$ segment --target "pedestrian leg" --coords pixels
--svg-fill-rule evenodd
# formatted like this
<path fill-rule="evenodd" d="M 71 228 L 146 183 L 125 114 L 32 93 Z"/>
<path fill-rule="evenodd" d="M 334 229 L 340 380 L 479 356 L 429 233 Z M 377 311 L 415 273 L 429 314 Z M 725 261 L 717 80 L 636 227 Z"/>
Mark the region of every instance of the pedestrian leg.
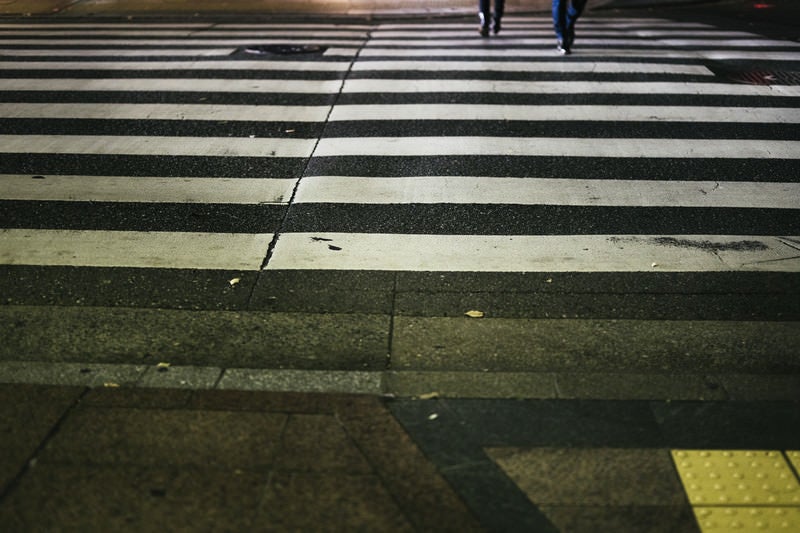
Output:
<path fill-rule="evenodd" d="M 555 35 L 557 39 L 557 51 L 562 54 L 569 54 L 569 48 L 566 41 L 567 31 L 567 17 L 566 13 L 569 0 L 552 0 L 552 12 Z"/>
<path fill-rule="evenodd" d="M 585 6 L 587 0 L 571 0 L 568 9 L 566 10 L 565 25 L 565 32 L 564 41 L 567 49 L 571 51 L 575 37 L 575 25 Z"/>
<path fill-rule="evenodd" d="M 480 25 L 479 32 L 482 37 L 487 37 L 489 34 L 489 28 L 491 12 L 490 5 L 490 0 L 479 0 L 479 13 Z"/>
<path fill-rule="evenodd" d="M 493 33 L 498 34 L 501 28 L 501 20 L 503 16 L 504 12 L 504 6 L 505 0 L 495 0 L 495 6 L 493 18 Z"/>

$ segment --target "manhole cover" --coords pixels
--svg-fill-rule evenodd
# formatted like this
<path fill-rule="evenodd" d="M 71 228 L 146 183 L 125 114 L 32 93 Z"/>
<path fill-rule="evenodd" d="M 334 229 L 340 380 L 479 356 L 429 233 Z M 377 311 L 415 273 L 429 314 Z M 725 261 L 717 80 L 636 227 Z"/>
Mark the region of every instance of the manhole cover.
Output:
<path fill-rule="evenodd" d="M 723 69 L 711 67 L 712 72 L 719 77 L 729 82 L 735 83 L 757 85 L 800 85 L 800 72 L 796 71 L 764 70 L 742 69 Z"/>
<path fill-rule="evenodd" d="M 318 54 L 326 51 L 328 47 L 316 45 L 257 45 L 251 46 L 241 47 L 234 53 L 248 55 L 285 55 L 308 54 Z"/>

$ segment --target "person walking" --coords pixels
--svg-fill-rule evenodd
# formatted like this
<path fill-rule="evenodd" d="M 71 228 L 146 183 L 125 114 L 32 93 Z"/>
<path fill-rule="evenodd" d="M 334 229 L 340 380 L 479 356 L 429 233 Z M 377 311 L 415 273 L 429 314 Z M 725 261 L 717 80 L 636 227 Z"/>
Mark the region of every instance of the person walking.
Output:
<path fill-rule="evenodd" d="M 494 13 L 492 16 L 490 9 L 491 0 L 479 0 L 479 11 L 480 25 L 479 32 L 482 37 L 488 37 L 491 22 L 491 27 L 494 34 L 498 34 L 501 27 L 501 19 L 503 15 L 505 0 L 494 0 Z"/>
<path fill-rule="evenodd" d="M 552 0 L 552 12 L 555 32 L 557 40 L 557 51 L 563 55 L 570 54 L 575 36 L 575 24 L 578 18 L 581 14 L 585 6 L 587 0 Z"/>

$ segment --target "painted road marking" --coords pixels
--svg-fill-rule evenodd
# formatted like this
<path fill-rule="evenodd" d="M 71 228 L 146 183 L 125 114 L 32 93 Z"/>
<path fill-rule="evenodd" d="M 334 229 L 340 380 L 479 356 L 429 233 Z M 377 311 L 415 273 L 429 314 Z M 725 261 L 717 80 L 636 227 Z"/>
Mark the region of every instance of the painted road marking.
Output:
<path fill-rule="evenodd" d="M 374 104 L 327 106 L 242 105 L 85 103 L 0 103 L 0 118 L 138 119 L 145 120 L 198 120 L 308 122 L 341 121 L 450 120 L 584 121 L 687 122 L 724 122 L 785 124 L 800 123 L 800 109 L 763 107 L 661 106 L 553 105 L 407 104 L 382 105 Z"/>
<path fill-rule="evenodd" d="M 241 60 L 233 61 L 215 61 L 127 61 L 123 62 L 99 61 L 27 61 L 23 62 L 13 61 L 0 61 L 0 70 L 80 70 L 107 71 L 194 70 L 214 71 L 219 70 L 272 71 L 276 70 L 287 71 L 319 71 L 346 72 L 350 67 L 350 62 L 312 61 L 270 61 L 266 60 L 252 61 Z"/>
<path fill-rule="evenodd" d="M 182 92 L 245 93 L 277 93 L 328 94 L 338 93 L 342 85 L 342 80 L 295 80 L 273 79 L 189 79 L 185 78 L 163 79 L 45 79 L 32 78 L 30 79 L 0 79 L 0 91 L 73 91 Z"/>
<path fill-rule="evenodd" d="M 654 122 L 665 121 L 689 122 L 796 123 L 800 123 L 800 109 L 792 108 L 746 107 L 676 106 L 576 105 L 533 105 L 443 104 L 406 104 L 384 105 L 376 104 L 354 105 L 338 105 L 334 107 L 328 120 L 332 121 L 385 120 L 506 120 L 533 121 L 621 121 Z M 6 104 L 12 112 L 25 104 Z M 3 113 L 3 104 L 0 104 L 0 113 Z"/>
<path fill-rule="evenodd" d="M 618 48 L 595 48 L 580 48 L 580 58 L 597 57 L 631 57 L 652 58 L 697 59 L 705 58 L 722 60 L 739 59 L 780 61 L 800 61 L 800 52 L 785 52 L 713 49 L 709 50 L 689 50 Z M 467 46 L 455 48 L 419 48 L 413 49 L 371 47 L 359 51 L 359 58 L 370 57 L 390 57 L 394 56 L 415 57 L 471 57 L 482 58 L 493 57 L 504 58 L 527 57 L 556 57 L 555 48 L 537 49 L 503 49 L 471 48 Z M 356 54 L 353 49 L 330 48 L 325 54 L 339 55 Z M 576 48 L 576 58 L 578 53 Z"/>
<path fill-rule="evenodd" d="M 228 137 L 169 137 L 147 136 L 81 136 L 59 135 L 0 135 L 0 153 L 94 154 L 110 155 L 114 154 L 135 155 L 206 156 L 241 157 L 310 157 L 317 139 L 248 138 Z"/>
<path fill-rule="evenodd" d="M 798 48 L 798 44 L 792 41 L 761 39 L 665 39 L 653 40 L 623 36 L 616 38 L 605 37 L 601 39 L 581 38 L 579 42 L 581 46 L 613 46 L 651 48 L 667 46 L 693 46 L 738 47 L 761 48 L 765 47 Z M 433 41 L 429 39 L 382 39 L 379 33 L 366 43 L 366 47 L 379 46 L 427 47 L 434 43 L 439 47 L 449 47 L 475 46 L 475 38 L 457 39 L 437 39 Z M 549 46 L 553 44 L 553 36 L 542 37 L 499 39 L 483 40 L 483 46 L 495 47 L 520 46 Z M 13 44 L 7 40 L 0 39 L 0 44 Z"/>
<path fill-rule="evenodd" d="M 45 49 L 41 48 L 28 50 L 18 49 L 0 49 L 0 55 L 15 57 L 61 56 L 80 57 L 139 57 L 154 56 L 158 57 L 165 56 L 228 56 L 236 51 L 234 47 L 205 49 L 201 48 L 187 49 L 140 49 L 130 48 L 118 49 L 107 47 L 100 49 L 72 49 L 61 47 L 56 49 Z"/>
<path fill-rule="evenodd" d="M 274 234 L 219 234 L 215 233 L 53 230 L 3 229 L 0 232 L 0 264 L 21 265 L 102 267 L 174 268 L 242 270 L 259 270 Z"/>
<path fill-rule="evenodd" d="M 705 158 L 800 159 L 800 141 L 717 139 L 671 139 L 597 138 L 485 137 L 353 137 L 349 138 L 322 138 L 313 154 L 317 157 L 334 156 L 426 156 L 460 155 L 467 156 L 493 155 L 510 156 L 530 156 L 664 158 Z"/>
<path fill-rule="evenodd" d="M 241 204 L 284 204 L 288 202 L 297 179 L 246 178 L 142 177 L 108 176 L 65 176 L 53 175 L 33 177 L 29 175 L 0 175 L 2 186 L 0 198 L 7 200 L 75 201 L 110 202 Z"/>
<path fill-rule="evenodd" d="M 352 70 L 356 72 L 393 70 L 402 71 L 432 71 L 436 72 L 453 71 L 506 72 L 555 72 L 608 73 L 661 73 L 666 74 L 708 76 L 714 75 L 706 66 L 698 65 L 664 64 L 646 63 L 600 62 L 557 62 L 505 61 L 501 62 L 477 60 L 473 61 L 422 61 L 410 60 L 376 61 L 360 61 L 353 64 Z M 4 68 L 1 62 L 0 68 Z"/>
<path fill-rule="evenodd" d="M 561 205 L 708 207 L 800 209 L 800 183 L 773 183 L 686 181 L 573 179 L 517 178 L 454 176 L 422 176 L 385 178 L 348 176 L 312 176 L 303 178 L 300 182 L 295 199 L 296 203 L 348 203 L 367 204 L 432 203 L 535 205 Z"/>
<path fill-rule="evenodd" d="M 769 271 L 800 272 L 800 254 L 797 247 L 800 237 L 781 237 L 714 235 L 558 235 L 532 236 L 393 234 L 339 233 L 285 233 L 280 235 L 267 269 L 273 270 L 292 269 L 485 272 L 645 272 L 748 271 Z"/>
<path fill-rule="evenodd" d="M 395 79 L 347 79 L 344 84 L 343 93 L 485 93 L 542 94 L 661 94 L 717 95 L 734 96 L 800 96 L 800 86 L 780 86 L 741 85 L 721 83 L 670 82 L 622 82 L 600 81 L 518 81 L 473 79 L 467 80 L 454 79 L 450 80 L 436 79 L 404 79 L 401 84 Z M 126 82 L 136 80 L 121 80 Z"/>
<path fill-rule="evenodd" d="M 165 120 L 247 121 L 264 122 L 276 121 L 283 122 L 324 122 L 330 112 L 331 106 L 232 105 L 170 104 L 78 103 L 0 103 L 0 117 L 5 118 L 91 119 Z"/>

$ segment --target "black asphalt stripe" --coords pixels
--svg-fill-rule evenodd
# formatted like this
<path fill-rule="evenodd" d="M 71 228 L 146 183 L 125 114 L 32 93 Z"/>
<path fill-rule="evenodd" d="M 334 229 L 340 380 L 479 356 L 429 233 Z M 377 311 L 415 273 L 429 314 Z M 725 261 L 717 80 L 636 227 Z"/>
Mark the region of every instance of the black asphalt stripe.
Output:
<path fill-rule="evenodd" d="M 258 273 L 237 271 L 185 269 L 44 266 L 0 265 L 0 291 L 5 305 L 51 305 L 154 308 L 167 309 L 227 309 L 238 310 L 246 308 L 249 295 L 258 277 Z M 229 284 L 232 278 L 240 278 L 236 285 Z"/>
<path fill-rule="evenodd" d="M 204 177 L 265 178 L 271 177 L 288 178 L 299 177 L 305 168 L 306 158 L 282 158 L 175 156 L 100 155 L 54 154 L 9 154 L 0 155 L 0 174 L 32 174 L 123 176 Z"/>
<path fill-rule="evenodd" d="M 471 136 L 612 138 L 715 139 L 800 140 L 800 128 L 795 124 L 749 124 L 725 123 L 669 122 L 559 121 L 447 120 L 336 121 L 331 123 L 279 122 L 257 122 L 214 120 L 86 119 L 0 119 L 0 129 L 4 134 L 25 135 L 49 134 L 54 135 L 137 135 L 196 137 L 239 137 L 278 138 L 316 138 L 322 135 L 323 129 L 326 137 L 402 137 L 411 132 L 416 136 Z"/>
<path fill-rule="evenodd" d="M 634 272 L 561 273 L 391 272 L 266 270 L 261 275 L 250 302 L 250 308 L 284 312 L 391 313 L 406 316 L 439 316 L 462 317 L 467 309 L 480 309 L 490 318 L 548 318 L 702 320 L 800 320 L 800 275 L 789 273 L 747 272 L 650 273 Z"/>
<path fill-rule="evenodd" d="M 377 176 L 476 176 L 606 179 L 721 181 L 781 182 L 800 182 L 800 160 L 766 159 L 724 159 L 638 158 L 483 156 L 383 156 L 368 157 L 357 156 L 341 156 L 337 157 L 315 157 L 311 159 L 306 175 Z"/>
<path fill-rule="evenodd" d="M 39 134 L 58 135 L 122 135 L 200 137 L 239 137 L 312 139 L 321 136 L 324 123 L 288 122 L 256 122 L 213 120 L 204 121 L 192 120 L 156 120 L 142 119 L 134 120 L 86 119 L 0 119 L 0 131 L 7 135 L 35 135 Z"/>
<path fill-rule="evenodd" d="M 325 137 L 401 137 L 413 132 L 413 136 L 469 136 L 614 138 L 713 139 L 800 140 L 800 127 L 796 124 L 724 123 L 676 122 L 565 121 L 462 120 L 388 120 L 384 121 L 337 121 L 329 123 L 325 128 Z"/>
<path fill-rule="evenodd" d="M 424 104 L 428 103 L 518 105 L 605 105 L 680 106 L 754 107 L 800 107 L 800 97 L 730 96 L 719 95 L 657 94 L 554 94 L 477 93 L 357 93 L 343 92 L 336 101 L 337 105 L 389 104 Z"/>
<path fill-rule="evenodd" d="M 221 233 L 275 233 L 285 213 L 286 205 L 156 203 L 33 201 L 32 201 L 0 200 L 0 224 L 5 228 L 85 230 L 206 232 Z"/>
<path fill-rule="evenodd" d="M 55 99 L 60 103 L 160 103 L 181 104 L 258 105 L 304 105 L 309 106 L 332 105 L 337 95 L 329 94 L 232 93 L 200 92 L 170 92 L 154 91 L 150 92 L 116 91 L 84 91 L 64 92 L 41 90 L 43 91 L 0 91 L 0 102 L 15 103 L 19 102 L 30 103 L 52 103 Z M 42 82 L 42 88 L 46 88 L 46 82 Z"/>
<path fill-rule="evenodd" d="M 597 206 L 450 204 L 293 204 L 282 231 L 291 232 L 329 232 L 470 235 L 561 235 L 650 234 L 661 235 L 684 234 L 709 234 L 736 235 L 745 231 L 749 235 L 800 235 L 800 210 L 716 208 Z"/>
<path fill-rule="evenodd" d="M 462 292 L 482 293 L 593 294 L 631 294 L 654 295 L 674 294 L 715 295 L 738 294 L 773 294 L 800 295 L 800 273 L 792 272 L 721 271 L 715 272 L 539 272 L 523 273 L 471 272 L 397 272 L 396 289 L 399 293 L 411 293 L 422 292 L 458 294 Z M 310 284 L 323 285 L 330 280 L 324 271 L 288 271 L 278 276 L 277 272 L 268 271 L 269 275 L 277 278 L 276 283 L 286 283 L 297 286 L 303 280 L 307 280 Z M 336 284 L 357 289 L 358 285 L 354 282 L 349 285 L 342 272 L 335 280 Z M 354 274 L 351 278 L 366 286 L 370 286 Z"/>
<path fill-rule="evenodd" d="M 240 309 L 319 313 L 324 312 L 386 314 L 396 313 L 407 316 L 462 316 L 465 309 L 481 308 L 492 318 L 505 317 L 556 318 L 577 316 L 588 318 L 685 319 L 704 316 L 714 320 L 800 320 L 800 273 L 714 272 L 656 273 L 647 272 L 545 273 L 419 272 L 301 270 L 266 270 L 259 273 L 217 270 L 147 268 L 0 265 L 0 291 L 5 305 L 68 305 L 195 309 Z M 238 277 L 241 281 L 233 287 L 228 281 Z"/>
<path fill-rule="evenodd" d="M 648 294 L 575 294 L 501 293 L 482 292 L 478 293 L 419 293 L 403 293 L 395 297 L 394 314 L 401 316 L 433 317 L 438 316 L 462 317 L 467 309 L 480 309 L 487 317 L 506 318 L 640 320 L 791 321 L 800 321 L 800 299 L 797 294 L 740 295 Z"/>

